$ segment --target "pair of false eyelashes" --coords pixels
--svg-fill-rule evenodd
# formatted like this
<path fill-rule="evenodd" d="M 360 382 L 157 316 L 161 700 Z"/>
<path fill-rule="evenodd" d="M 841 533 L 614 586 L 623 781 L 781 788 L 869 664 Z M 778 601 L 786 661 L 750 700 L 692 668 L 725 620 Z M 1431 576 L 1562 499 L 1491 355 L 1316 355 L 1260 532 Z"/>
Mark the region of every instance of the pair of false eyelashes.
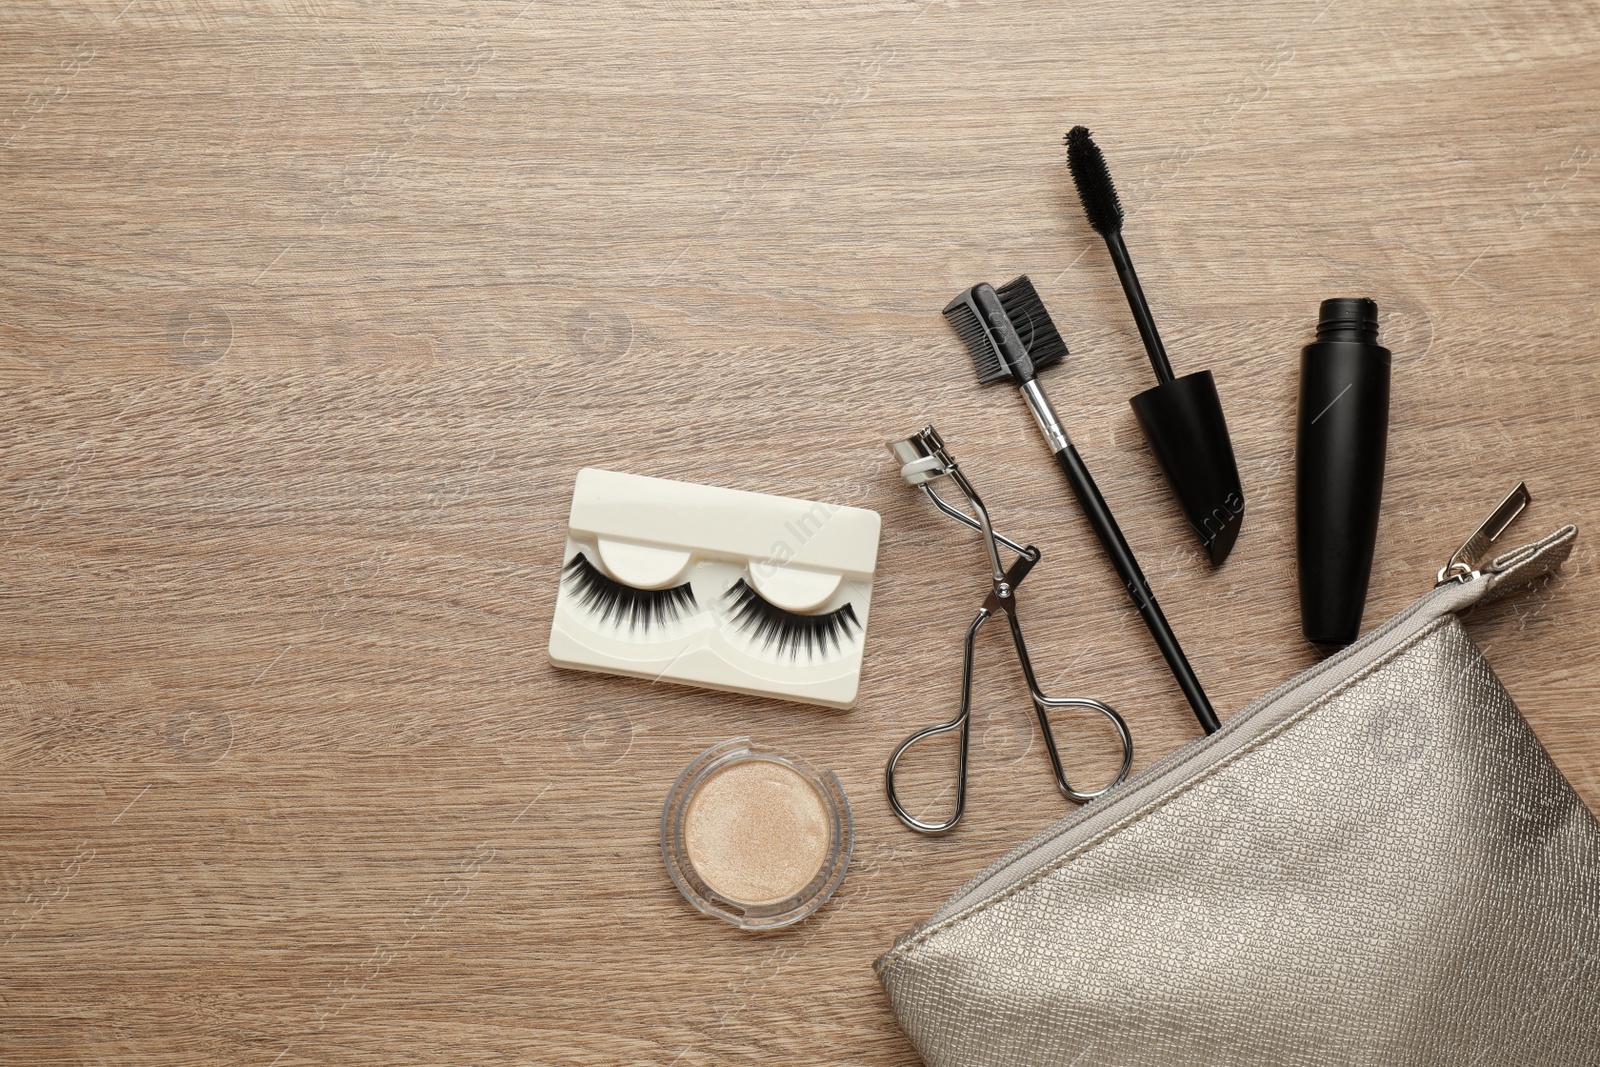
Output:
<path fill-rule="evenodd" d="M 737 628 L 776 652 L 797 659 L 803 648 L 807 658 L 827 655 L 830 643 L 836 652 L 843 651 L 843 643 L 861 626 L 851 603 L 824 614 L 803 614 L 776 606 L 759 595 L 742 577 L 723 595 L 729 602 L 730 617 Z M 603 622 L 621 627 L 625 622 L 630 632 L 664 625 L 699 607 L 690 583 L 657 590 L 640 589 L 620 582 L 602 572 L 580 552 L 564 568 L 564 575 L 583 606 Z"/>

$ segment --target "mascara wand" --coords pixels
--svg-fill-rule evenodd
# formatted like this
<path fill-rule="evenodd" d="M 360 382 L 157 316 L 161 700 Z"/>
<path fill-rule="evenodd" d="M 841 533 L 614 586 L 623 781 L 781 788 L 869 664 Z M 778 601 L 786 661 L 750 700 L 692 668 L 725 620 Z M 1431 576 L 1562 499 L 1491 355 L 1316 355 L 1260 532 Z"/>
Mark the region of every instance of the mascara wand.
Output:
<path fill-rule="evenodd" d="M 1086 127 L 1079 125 L 1066 134 L 1069 168 L 1090 226 L 1104 239 L 1159 384 L 1129 400 L 1152 450 L 1213 565 L 1222 564 L 1236 542 L 1243 517 L 1244 501 L 1234 454 L 1214 380 L 1209 370 L 1176 377 L 1122 236 L 1124 212 L 1103 155 Z"/>

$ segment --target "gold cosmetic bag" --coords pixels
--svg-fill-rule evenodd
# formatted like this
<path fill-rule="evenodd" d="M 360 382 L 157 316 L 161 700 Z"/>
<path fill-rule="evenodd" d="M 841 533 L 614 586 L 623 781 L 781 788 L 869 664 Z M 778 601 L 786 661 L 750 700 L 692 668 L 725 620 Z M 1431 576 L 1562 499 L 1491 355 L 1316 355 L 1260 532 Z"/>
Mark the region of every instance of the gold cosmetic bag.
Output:
<path fill-rule="evenodd" d="M 1166 1065 L 1447 1065 L 1463 1067 L 1600 1064 L 1600 827 L 1551 760 L 1457 618 L 1458 612 L 1545 576 L 1564 561 L 1577 532 L 1570 526 L 1443 583 L 1380 628 L 1229 718 L 1221 730 L 1170 755 L 1000 860 L 958 892 L 928 921 L 903 935 L 875 966 L 902 1027 L 931 1067 Z"/>

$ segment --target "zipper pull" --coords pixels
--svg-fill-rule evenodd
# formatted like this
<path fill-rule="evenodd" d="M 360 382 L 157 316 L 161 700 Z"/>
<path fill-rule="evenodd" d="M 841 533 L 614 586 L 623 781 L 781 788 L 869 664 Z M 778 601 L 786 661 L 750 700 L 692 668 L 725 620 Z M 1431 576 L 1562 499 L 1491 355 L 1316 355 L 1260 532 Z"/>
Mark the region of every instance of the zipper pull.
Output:
<path fill-rule="evenodd" d="M 1493 544 L 1532 501 L 1524 482 L 1519 482 L 1477 529 L 1456 551 L 1437 575 L 1436 587 L 1452 582 L 1467 582 L 1480 577 L 1480 567 Z"/>

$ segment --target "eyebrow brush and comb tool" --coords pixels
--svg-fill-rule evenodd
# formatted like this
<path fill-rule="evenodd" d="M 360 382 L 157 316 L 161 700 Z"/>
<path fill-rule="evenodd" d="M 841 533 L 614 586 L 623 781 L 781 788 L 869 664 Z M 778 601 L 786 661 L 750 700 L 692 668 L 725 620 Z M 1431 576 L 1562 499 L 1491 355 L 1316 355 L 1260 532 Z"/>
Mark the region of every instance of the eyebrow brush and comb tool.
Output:
<path fill-rule="evenodd" d="M 1214 566 L 1223 563 L 1237 540 L 1245 507 L 1235 458 L 1214 378 L 1208 370 L 1175 377 L 1122 236 L 1123 210 L 1103 155 L 1085 126 L 1076 126 L 1066 136 L 1069 167 L 1088 221 L 1104 239 L 1159 384 L 1129 399 L 1143 432 L 1187 518 Z"/>
<path fill-rule="evenodd" d="M 1091 525 L 1205 732 L 1217 731 L 1220 723 L 1148 584 L 1131 549 L 1037 379 L 1038 371 L 1064 358 L 1069 351 L 1026 275 L 998 289 L 982 282 L 960 294 L 943 312 L 967 347 L 981 384 L 1010 379 L 1025 399 Z"/>

